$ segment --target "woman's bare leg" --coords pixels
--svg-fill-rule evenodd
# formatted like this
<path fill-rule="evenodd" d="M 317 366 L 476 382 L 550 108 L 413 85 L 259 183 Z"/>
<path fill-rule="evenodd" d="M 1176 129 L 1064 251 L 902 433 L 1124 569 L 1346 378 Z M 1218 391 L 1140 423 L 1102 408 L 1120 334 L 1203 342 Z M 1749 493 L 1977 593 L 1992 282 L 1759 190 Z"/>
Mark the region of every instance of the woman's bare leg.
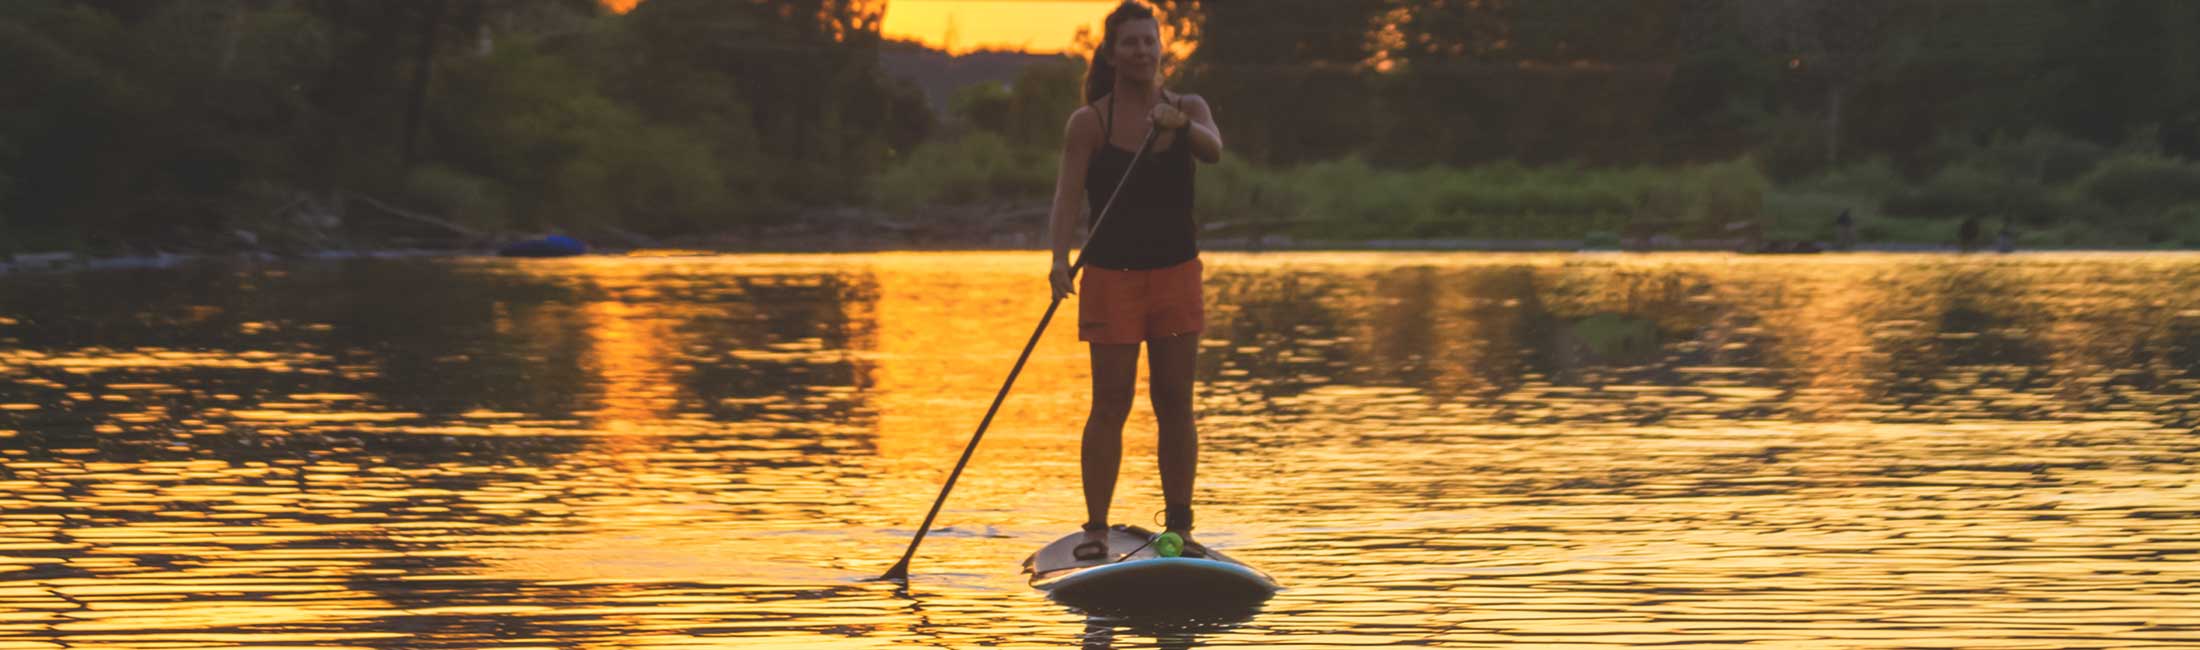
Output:
<path fill-rule="evenodd" d="M 1081 450 L 1082 479 L 1089 524 L 1109 524 L 1108 515 L 1117 478 L 1122 450 L 1122 430 L 1135 396 L 1139 344 L 1110 344 L 1092 343 L 1091 350 L 1093 399 L 1083 434 Z"/>
<path fill-rule="evenodd" d="M 1188 515 L 1192 502 L 1197 466 L 1198 441 L 1193 415 L 1193 386 L 1199 336 L 1196 332 L 1149 341 L 1149 397 L 1159 425 L 1158 455 L 1165 503 L 1172 510 L 1182 509 Z"/>

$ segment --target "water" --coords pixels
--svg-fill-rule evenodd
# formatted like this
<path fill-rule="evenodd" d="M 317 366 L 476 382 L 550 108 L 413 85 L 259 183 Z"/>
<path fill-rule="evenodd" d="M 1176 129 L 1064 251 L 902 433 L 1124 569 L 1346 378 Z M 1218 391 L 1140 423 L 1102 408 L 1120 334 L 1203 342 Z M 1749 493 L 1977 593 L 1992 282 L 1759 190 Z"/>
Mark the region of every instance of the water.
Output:
<path fill-rule="evenodd" d="M 1041 253 L 348 262 L 0 277 L 0 647 L 491 647 L 1441 647 L 2124 648 L 2200 646 L 2200 488 L 2193 481 L 2200 415 L 2200 255 L 1771 256 L 1212 254 L 1200 390 L 1202 539 L 1272 572 L 1288 588 L 1255 616 L 1218 620 L 1089 619 L 1026 588 L 1016 563 L 1082 519 L 1075 454 L 1088 383 L 1084 352 L 1067 326 L 1048 333 L 919 556 L 908 586 L 863 581 L 893 564 L 1046 303 Z M 1116 519 L 1144 524 L 1161 505 L 1144 402 L 1132 420 Z"/>

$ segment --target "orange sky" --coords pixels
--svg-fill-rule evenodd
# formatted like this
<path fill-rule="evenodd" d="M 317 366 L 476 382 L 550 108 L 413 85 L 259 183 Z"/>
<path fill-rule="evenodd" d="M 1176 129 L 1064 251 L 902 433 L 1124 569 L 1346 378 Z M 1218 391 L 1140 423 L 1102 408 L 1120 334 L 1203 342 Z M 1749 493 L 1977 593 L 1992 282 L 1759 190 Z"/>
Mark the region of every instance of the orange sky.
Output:
<path fill-rule="evenodd" d="M 1097 31 L 1102 18 L 1117 4 L 1115 0 L 889 0 L 881 32 L 890 38 L 919 40 L 933 47 L 960 53 L 978 49 L 1007 49 L 1049 53 L 1062 51 L 1071 45 L 1078 26 L 1089 26 Z M 951 25 L 953 33 L 952 43 L 947 42 Z"/>
<path fill-rule="evenodd" d="M 1100 21 L 1119 0 L 888 0 L 882 31 L 887 38 L 917 40 L 934 47 L 960 53 L 980 49 L 1004 49 L 1051 53 L 1067 49 L 1080 25 L 1097 29 Z M 641 0 L 600 0 L 607 6 L 622 13 Z"/>

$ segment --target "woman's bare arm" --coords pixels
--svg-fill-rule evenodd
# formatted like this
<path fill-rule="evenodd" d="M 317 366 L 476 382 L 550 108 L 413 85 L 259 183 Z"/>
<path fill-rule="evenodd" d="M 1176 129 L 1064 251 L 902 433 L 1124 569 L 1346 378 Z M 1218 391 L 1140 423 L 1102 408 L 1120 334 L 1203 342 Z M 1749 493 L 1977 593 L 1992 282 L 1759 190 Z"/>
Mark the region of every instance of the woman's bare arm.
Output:
<path fill-rule="evenodd" d="M 1218 163 L 1224 150 L 1224 144 L 1219 129 L 1215 123 L 1210 106 L 1203 98 L 1197 95 L 1186 95 L 1183 102 L 1184 112 L 1190 119 L 1186 129 L 1194 156 L 1201 161 L 1209 163 Z"/>
<path fill-rule="evenodd" d="M 1098 116 L 1088 107 L 1081 107 L 1072 114 L 1065 128 L 1064 142 L 1048 224 L 1047 233 L 1057 277 L 1053 280 L 1057 298 L 1072 292 L 1066 272 L 1070 262 L 1070 249 L 1077 244 L 1078 221 L 1083 211 L 1086 197 L 1085 177 L 1090 159 L 1101 138 Z"/>

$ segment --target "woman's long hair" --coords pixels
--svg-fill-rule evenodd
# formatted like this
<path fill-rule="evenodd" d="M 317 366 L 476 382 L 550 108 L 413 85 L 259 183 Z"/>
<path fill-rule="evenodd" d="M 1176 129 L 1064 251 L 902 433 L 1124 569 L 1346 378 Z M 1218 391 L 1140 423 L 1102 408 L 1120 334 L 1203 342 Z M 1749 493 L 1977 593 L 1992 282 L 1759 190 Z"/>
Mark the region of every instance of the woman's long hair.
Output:
<path fill-rule="evenodd" d="M 1121 25 L 1132 20 L 1158 20 L 1153 10 L 1139 0 L 1126 0 L 1106 17 L 1101 41 L 1093 54 L 1085 80 L 1084 89 L 1084 101 L 1089 104 L 1096 101 L 1112 92 L 1116 72 L 1111 60 L 1113 45 L 1118 38 Z"/>

